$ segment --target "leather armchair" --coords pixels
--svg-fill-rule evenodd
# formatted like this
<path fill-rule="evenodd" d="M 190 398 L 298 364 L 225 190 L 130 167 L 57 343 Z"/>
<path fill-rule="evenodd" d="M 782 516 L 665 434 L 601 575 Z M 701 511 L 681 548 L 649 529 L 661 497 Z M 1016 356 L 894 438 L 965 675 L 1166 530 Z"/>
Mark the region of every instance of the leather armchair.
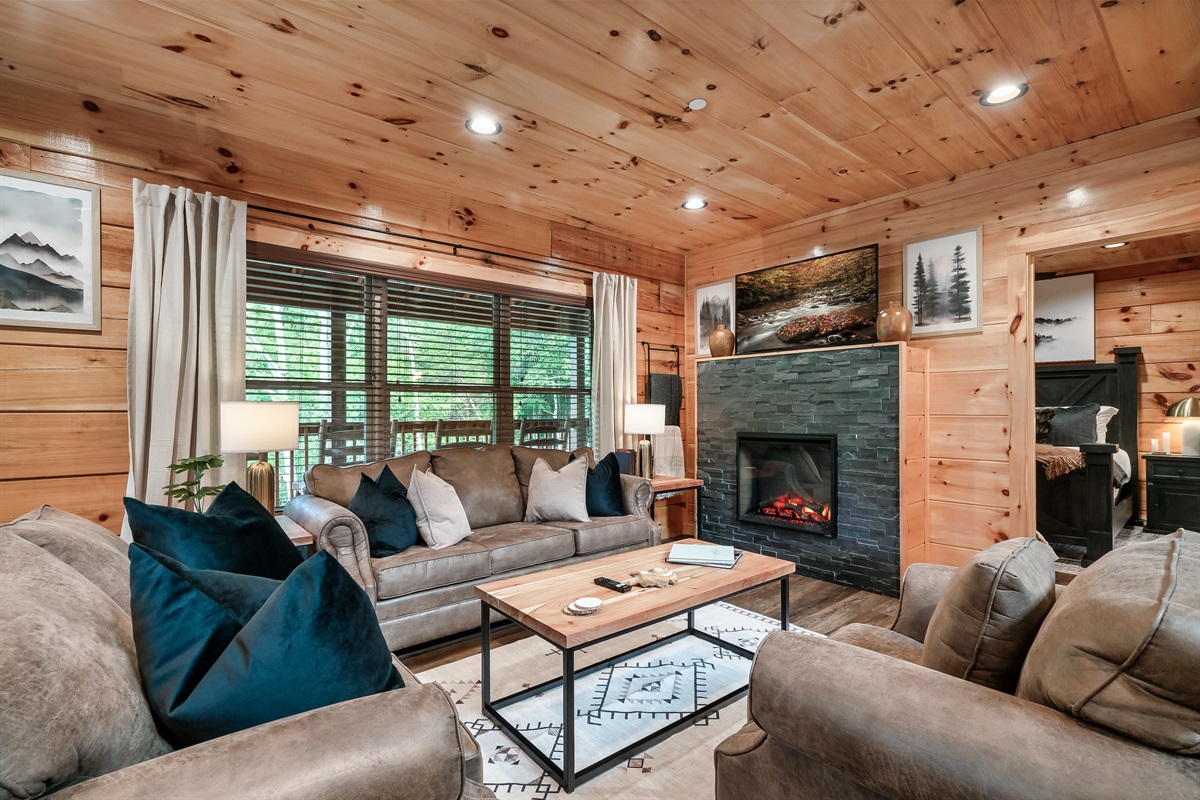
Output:
<path fill-rule="evenodd" d="M 932 633 L 930 624 L 943 597 L 958 620 L 972 615 L 961 610 L 962 595 L 952 598 L 959 569 L 918 563 L 906 572 L 897 618 L 890 629 L 851 624 L 827 639 L 784 632 L 768 635 L 758 650 L 750 678 L 749 723 L 715 749 L 717 800 L 800 800 L 804 798 L 1013 798 L 1200 798 L 1200 705 L 1193 675 L 1200 652 L 1200 629 L 1196 628 L 1200 566 L 1200 535 L 1181 533 L 1174 540 L 1127 547 L 1106 556 L 1058 595 L 1022 661 L 1016 694 L 984 685 L 988 676 L 950 674 L 930 664 L 921 651 L 940 645 L 945 628 Z"/>

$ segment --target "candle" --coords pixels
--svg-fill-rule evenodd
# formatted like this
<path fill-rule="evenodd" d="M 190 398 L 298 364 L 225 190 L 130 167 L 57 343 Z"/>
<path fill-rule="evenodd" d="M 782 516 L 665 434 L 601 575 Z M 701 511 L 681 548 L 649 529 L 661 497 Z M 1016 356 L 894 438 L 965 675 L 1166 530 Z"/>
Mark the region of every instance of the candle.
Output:
<path fill-rule="evenodd" d="M 1171 453 L 1171 433 L 1168 431 L 1164 431 L 1161 435 L 1163 450 L 1164 453 L 1169 454 Z"/>
<path fill-rule="evenodd" d="M 1149 441 L 1151 441 L 1151 445 L 1150 452 L 1153 453 L 1158 453 L 1159 441 L 1157 438 L 1153 438 Z"/>

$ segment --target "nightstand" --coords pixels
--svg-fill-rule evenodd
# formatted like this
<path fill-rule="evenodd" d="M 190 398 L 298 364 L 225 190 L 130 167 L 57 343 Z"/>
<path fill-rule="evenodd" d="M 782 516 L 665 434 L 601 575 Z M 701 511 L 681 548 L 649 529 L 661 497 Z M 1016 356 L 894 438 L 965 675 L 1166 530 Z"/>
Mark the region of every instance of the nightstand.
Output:
<path fill-rule="evenodd" d="M 1200 456 L 1165 454 L 1148 454 L 1143 457 L 1146 463 L 1147 496 L 1146 523 L 1144 530 L 1151 532 L 1171 532 L 1180 527 L 1200 531 Z"/>

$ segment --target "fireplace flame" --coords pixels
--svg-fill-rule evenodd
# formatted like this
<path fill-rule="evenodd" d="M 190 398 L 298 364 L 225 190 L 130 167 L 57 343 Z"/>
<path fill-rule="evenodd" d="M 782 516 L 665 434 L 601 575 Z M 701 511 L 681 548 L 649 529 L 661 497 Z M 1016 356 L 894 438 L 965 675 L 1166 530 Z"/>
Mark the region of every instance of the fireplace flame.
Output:
<path fill-rule="evenodd" d="M 831 522 L 830 507 L 812 500 L 797 495 L 784 495 L 762 504 L 758 511 L 760 515 L 774 518 L 786 522 L 797 525 L 827 524 Z"/>

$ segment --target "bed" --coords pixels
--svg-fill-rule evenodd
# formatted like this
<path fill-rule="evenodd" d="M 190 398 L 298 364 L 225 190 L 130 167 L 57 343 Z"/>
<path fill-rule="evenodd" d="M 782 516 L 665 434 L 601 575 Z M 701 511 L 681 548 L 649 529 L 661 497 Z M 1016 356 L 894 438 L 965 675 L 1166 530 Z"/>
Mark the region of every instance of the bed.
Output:
<path fill-rule="evenodd" d="M 1049 478 L 1043 464 L 1036 465 L 1037 529 L 1047 540 L 1086 547 L 1084 567 L 1112 549 L 1116 534 L 1131 520 L 1140 519 L 1138 480 L 1139 476 L 1137 405 L 1139 347 L 1115 348 L 1116 363 L 1073 365 L 1040 365 L 1036 367 L 1035 394 L 1037 407 L 1078 407 L 1093 404 L 1115 407 L 1119 411 L 1107 425 L 1106 443 L 1078 443 L 1084 466 L 1057 477 Z M 1126 472 L 1124 482 L 1113 479 Z M 1116 455 L 1119 447 L 1125 458 Z"/>

